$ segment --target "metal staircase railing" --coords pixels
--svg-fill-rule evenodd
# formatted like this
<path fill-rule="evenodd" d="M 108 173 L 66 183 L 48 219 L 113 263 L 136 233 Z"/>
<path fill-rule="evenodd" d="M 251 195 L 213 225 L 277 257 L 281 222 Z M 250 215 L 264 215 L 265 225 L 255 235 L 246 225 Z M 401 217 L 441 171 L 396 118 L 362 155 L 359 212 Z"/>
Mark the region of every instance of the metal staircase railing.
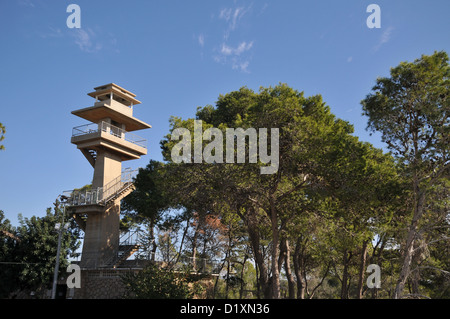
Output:
<path fill-rule="evenodd" d="M 128 189 L 133 185 L 133 176 L 134 178 L 139 170 L 124 170 L 121 175 L 116 178 L 107 184 L 103 188 L 102 198 L 99 202 L 104 205 L 105 205 L 112 200 L 116 199 L 121 194 Z"/>
<path fill-rule="evenodd" d="M 135 230 L 129 231 L 121 236 L 119 240 L 120 245 L 133 245 L 140 244 L 141 240 L 141 232 L 140 228 L 136 228 Z"/>
<path fill-rule="evenodd" d="M 62 194 L 68 198 L 67 203 L 70 206 L 90 205 L 94 204 L 101 205 L 105 205 L 111 201 L 119 197 L 122 193 L 126 191 L 133 186 L 133 179 L 137 174 L 138 170 L 132 170 L 126 169 L 116 178 L 107 184 L 102 187 L 99 187 L 95 189 L 89 189 L 64 191 Z"/>
<path fill-rule="evenodd" d="M 105 266 L 115 268 L 128 258 L 135 252 L 139 249 L 140 245 L 140 229 L 139 228 L 128 232 L 122 235 L 119 240 L 119 244 L 118 251 L 111 256 L 105 263 Z"/>

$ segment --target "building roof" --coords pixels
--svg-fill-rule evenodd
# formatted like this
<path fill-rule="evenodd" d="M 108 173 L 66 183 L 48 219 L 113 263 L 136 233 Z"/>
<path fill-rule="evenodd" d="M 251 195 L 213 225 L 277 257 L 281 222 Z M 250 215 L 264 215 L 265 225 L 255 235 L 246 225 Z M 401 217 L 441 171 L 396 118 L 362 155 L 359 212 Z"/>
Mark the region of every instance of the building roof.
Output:
<path fill-rule="evenodd" d="M 88 93 L 88 95 L 94 98 L 95 98 L 101 95 L 106 95 L 109 93 L 113 92 L 113 96 L 118 96 L 134 105 L 141 104 L 140 100 L 135 99 L 136 95 L 129 91 L 121 87 L 114 83 L 111 83 L 100 86 L 94 88 L 95 91 Z"/>

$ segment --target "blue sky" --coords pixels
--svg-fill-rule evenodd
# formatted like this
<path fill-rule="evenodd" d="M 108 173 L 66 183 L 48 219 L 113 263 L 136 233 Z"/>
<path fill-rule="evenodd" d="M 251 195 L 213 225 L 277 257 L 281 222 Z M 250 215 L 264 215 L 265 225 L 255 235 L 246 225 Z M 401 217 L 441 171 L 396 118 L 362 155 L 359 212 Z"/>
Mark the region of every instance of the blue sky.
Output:
<path fill-rule="evenodd" d="M 355 135 L 379 147 L 384 147 L 377 134 L 370 136 L 366 130 L 367 119 L 363 117 L 360 102 L 370 91 L 377 77 L 389 75 L 389 69 L 403 61 L 412 61 L 422 55 L 445 49 L 450 54 L 450 1 L 381 0 L 253 1 L 173 1 L 122 1 L 2 0 L 0 4 L 0 72 L 1 92 L 0 121 L 7 129 L 3 143 L 6 149 L 0 152 L 0 209 L 17 226 L 17 214 L 42 216 L 62 191 L 82 186 L 91 182 L 93 169 L 81 153 L 70 141 L 72 127 L 89 123 L 71 114 L 73 110 L 93 105 L 93 99 L 86 95 L 97 86 L 113 82 L 135 93 L 142 104 L 134 107 L 134 116 L 152 125 L 151 129 L 135 133 L 148 140 L 148 155 L 138 160 L 123 163 L 123 167 L 144 167 L 150 159 L 161 160 L 159 142 L 168 132 L 169 116 L 193 117 L 197 107 L 215 103 L 219 95 L 247 86 L 256 91 L 262 86 L 273 86 L 281 82 L 309 95 L 321 94 L 333 113 L 355 125 Z M 381 28 L 368 29 L 366 7 L 373 2 L 381 7 Z M 68 28 L 66 7 L 73 2 L 81 7 L 81 28 Z"/>

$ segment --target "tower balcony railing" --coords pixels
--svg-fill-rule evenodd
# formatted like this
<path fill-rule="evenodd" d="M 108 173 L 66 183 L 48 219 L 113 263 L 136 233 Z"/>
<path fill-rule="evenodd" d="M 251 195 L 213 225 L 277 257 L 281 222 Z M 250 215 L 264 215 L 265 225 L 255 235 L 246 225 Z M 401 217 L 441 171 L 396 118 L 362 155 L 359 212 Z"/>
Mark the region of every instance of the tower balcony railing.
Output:
<path fill-rule="evenodd" d="M 118 127 L 103 121 L 99 123 L 92 123 L 75 127 L 72 130 L 72 137 L 80 136 L 99 132 L 103 132 L 108 133 L 114 136 L 134 144 L 144 148 L 147 148 L 146 144 L 147 140 L 135 134 L 126 131 Z"/>
<path fill-rule="evenodd" d="M 99 187 L 95 189 L 88 189 L 72 190 L 64 191 L 63 194 L 67 199 L 65 204 L 69 206 L 75 206 L 88 205 L 99 204 L 103 198 L 103 187 Z"/>

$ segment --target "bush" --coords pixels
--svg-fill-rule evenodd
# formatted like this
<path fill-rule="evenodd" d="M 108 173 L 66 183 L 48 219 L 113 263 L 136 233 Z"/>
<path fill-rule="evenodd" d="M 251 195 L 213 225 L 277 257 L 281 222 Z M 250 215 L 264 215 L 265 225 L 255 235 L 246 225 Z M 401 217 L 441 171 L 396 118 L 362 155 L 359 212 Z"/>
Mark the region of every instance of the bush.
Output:
<path fill-rule="evenodd" d="M 125 297 L 132 299 L 183 299 L 192 298 L 195 294 L 199 293 L 199 285 L 196 283 L 191 284 L 193 280 L 189 274 L 185 273 L 178 273 L 162 268 L 162 269 L 155 265 L 151 265 L 136 273 L 129 273 L 123 276 L 122 279 L 125 285 L 126 289 Z"/>

